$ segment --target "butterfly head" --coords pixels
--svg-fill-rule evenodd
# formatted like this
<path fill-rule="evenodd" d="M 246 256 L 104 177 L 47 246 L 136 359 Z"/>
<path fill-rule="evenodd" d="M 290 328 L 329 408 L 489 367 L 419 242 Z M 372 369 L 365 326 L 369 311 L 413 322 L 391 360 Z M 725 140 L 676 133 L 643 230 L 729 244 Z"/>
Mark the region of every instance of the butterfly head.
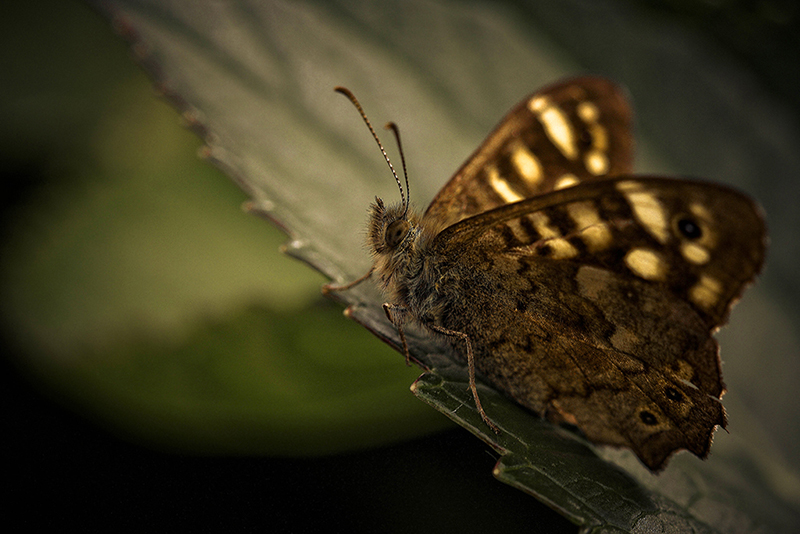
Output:
<path fill-rule="evenodd" d="M 377 256 L 387 254 L 392 255 L 398 252 L 405 251 L 412 241 L 418 230 L 418 216 L 413 212 L 409 212 L 405 202 L 386 207 L 382 199 L 376 198 L 370 209 L 370 218 L 367 242 L 372 253 Z"/>
<path fill-rule="evenodd" d="M 414 211 L 408 211 L 405 201 L 388 206 L 379 198 L 371 205 L 367 239 L 367 244 L 373 257 L 373 273 L 377 276 L 381 286 L 396 302 L 400 303 L 404 301 L 400 287 L 405 279 L 416 270 L 418 254 L 414 253 L 418 250 L 420 230 L 419 217 Z"/>

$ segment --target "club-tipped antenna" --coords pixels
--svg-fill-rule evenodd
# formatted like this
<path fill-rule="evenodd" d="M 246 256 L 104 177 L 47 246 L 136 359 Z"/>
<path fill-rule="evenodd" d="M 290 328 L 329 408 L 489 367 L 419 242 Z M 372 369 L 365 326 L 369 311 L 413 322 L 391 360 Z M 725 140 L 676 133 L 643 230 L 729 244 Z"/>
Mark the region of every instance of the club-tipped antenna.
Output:
<path fill-rule="evenodd" d="M 353 93 L 345 87 L 337 86 L 334 90 L 346 96 L 353 104 L 356 107 L 376 142 L 397 183 L 401 196 L 401 200 L 404 207 L 403 218 L 405 219 L 408 211 L 409 203 L 400 180 L 385 150 L 376 133 L 359 102 Z M 391 122 L 386 124 L 386 128 L 392 130 L 397 141 L 400 153 L 406 185 L 406 192 L 409 190 L 406 166 L 398 129 L 395 123 Z"/>

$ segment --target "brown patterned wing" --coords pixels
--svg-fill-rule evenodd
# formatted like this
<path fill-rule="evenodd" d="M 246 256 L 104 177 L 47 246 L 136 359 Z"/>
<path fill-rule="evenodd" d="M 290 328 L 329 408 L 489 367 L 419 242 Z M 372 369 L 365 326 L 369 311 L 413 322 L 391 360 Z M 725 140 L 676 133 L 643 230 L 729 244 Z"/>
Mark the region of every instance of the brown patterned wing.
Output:
<path fill-rule="evenodd" d="M 632 172 L 633 142 L 631 132 L 631 111 L 621 89 L 607 80 L 593 77 L 581 77 L 551 86 L 526 98 L 510 111 L 476 151 L 439 192 L 426 211 L 425 219 L 436 226 L 445 227 L 466 218 L 503 205 L 529 198 L 584 181 L 594 180 Z"/>
<path fill-rule="evenodd" d="M 725 413 L 719 400 L 724 391 L 716 343 L 710 334 L 726 320 L 731 307 L 763 266 L 766 228 L 758 208 L 749 198 L 727 187 L 692 181 L 631 177 L 589 182 L 472 217 L 441 232 L 432 245 L 435 257 L 466 267 L 458 273 L 458 286 L 447 291 L 435 322 L 448 329 L 466 333 L 473 342 L 477 370 L 521 404 L 552 419 L 577 425 L 592 442 L 629 446 L 650 469 L 659 470 L 673 451 L 685 448 L 704 458 L 716 425 L 725 425 Z M 468 297 L 471 305 L 458 307 Z"/>

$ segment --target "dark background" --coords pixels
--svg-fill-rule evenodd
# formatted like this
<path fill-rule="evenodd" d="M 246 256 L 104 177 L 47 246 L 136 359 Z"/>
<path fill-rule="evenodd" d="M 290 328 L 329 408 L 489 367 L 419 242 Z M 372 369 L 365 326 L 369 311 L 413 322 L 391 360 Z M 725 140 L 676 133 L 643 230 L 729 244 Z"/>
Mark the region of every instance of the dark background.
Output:
<path fill-rule="evenodd" d="M 118 436 L 70 408 L 59 395 L 40 384 L 16 363 L 32 356 L 10 343 L 7 330 L 2 337 L 10 352 L 0 361 L 6 448 L 5 485 L 12 495 L 5 500 L 7 522 L 17 518 L 27 527 L 79 528 L 86 531 L 114 528 L 155 530 L 242 530 L 384 532 L 404 532 L 420 529 L 467 533 L 481 531 L 569 532 L 577 529 L 533 499 L 491 478 L 496 454 L 458 428 L 389 447 L 320 458 L 206 457 L 156 451 Z M 686 25 L 704 32 L 758 72 L 779 98 L 799 106 L 797 9 L 795 2 L 648 2 L 651 8 L 684 20 Z M 2 151 L 3 220 L 49 181 L 64 179 L 48 158 L 50 146 Z M 59 26 L 52 18 L 76 11 L 83 18 L 90 9 L 83 4 L 37 1 L 14 7 L 7 17 L 31 31 L 42 27 L 42 46 L 57 47 L 64 38 L 83 39 L 66 29 L 58 36 L 44 30 Z M 6 61 L 25 61 L 13 47 L 13 35 L 4 37 Z M 68 136 L 54 127 L 54 136 Z M 31 64 L 33 77 L 38 66 Z M 5 225 L 1 237 L 8 237 Z"/>

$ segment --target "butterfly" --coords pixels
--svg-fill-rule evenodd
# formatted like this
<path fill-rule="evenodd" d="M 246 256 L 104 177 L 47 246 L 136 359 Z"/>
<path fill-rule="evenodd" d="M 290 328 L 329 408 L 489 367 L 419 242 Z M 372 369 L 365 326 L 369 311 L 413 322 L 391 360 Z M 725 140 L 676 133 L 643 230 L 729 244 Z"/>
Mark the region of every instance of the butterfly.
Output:
<path fill-rule="evenodd" d="M 411 210 L 401 182 L 359 103 L 349 90 L 336 88 L 353 102 L 378 143 L 400 189 L 401 203 L 386 205 L 379 197 L 371 207 L 367 239 L 374 265 L 363 278 L 328 290 L 344 290 L 374 276 L 387 298 L 383 309 L 400 334 L 407 360 L 410 356 L 402 326 L 412 321 L 432 335 L 445 338 L 468 366 L 470 387 L 480 416 L 491 429 L 499 430 L 481 405 L 476 385 L 477 374 L 524 407 L 551 421 L 574 426 L 593 443 L 629 447 L 651 471 L 660 471 L 674 452 L 683 448 L 705 459 L 716 427 L 726 427 L 726 414 L 720 399 L 724 392 L 718 345 L 712 334 L 726 322 L 731 308 L 760 271 L 765 258 L 766 230 L 760 207 L 744 194 L 728 187 L 700 181 L 633 175 L 632 113 L 621 89 L 603 78 L 581 77 L 555 84 L 527 97 L 511 110 L 439 192 L 422 216 Z M 397 127 L 390 123 L 402 153 Z"/>

